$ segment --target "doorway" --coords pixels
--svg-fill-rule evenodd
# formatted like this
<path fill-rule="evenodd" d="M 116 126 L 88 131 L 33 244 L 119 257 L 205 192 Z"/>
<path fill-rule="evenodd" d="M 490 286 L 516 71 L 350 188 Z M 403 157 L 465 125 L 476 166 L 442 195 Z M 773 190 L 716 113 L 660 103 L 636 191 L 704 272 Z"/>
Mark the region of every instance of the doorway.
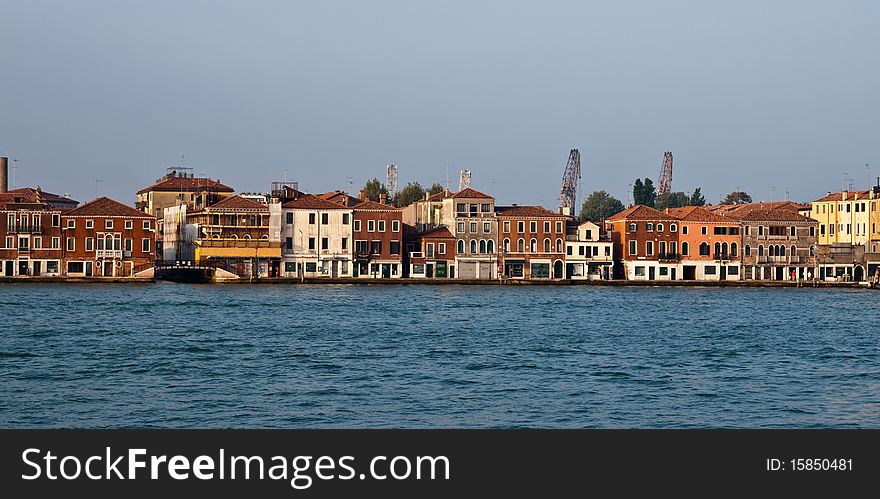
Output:
<path fill-rule="evenodd" d="M 382 264 L 381 267 L 381 272 L 382 278 L 390 278 L 391 276 L 391 268 L 390 264 Z"/>
<path fill-rule="evenodd" d="M 432 264 L 426 264 L 425 269 L 425 277 L 430 278 L 434 277 L 433 273 L 434 269 L 434 265 Z"/>
<path fill-rule="evenodd" d="M 685 265 L 687 266 L 683 266 L 683 280 L 696 280 L 696 266 Z"/>
<path fill-rule="evenodd" d="M 784 280 L 784 268 L 782 267 L 774 267 L 775 276 L 775 280 L 781 281 Z"/>
<path fill-rule="evenodd" d="M 90 278 L 93 274 L 93 262 L 89 261 L 85 262 L 85 276 Z"/>
<path fill-rule="evenodd" d="M 19 265 L 18 274 L 21 276 L 25 276 L 29 274 L 28 261 L 26 260 L 21 260 L 19 261 Z"/>
<path fill-rule="evenodd" d="M 677 269 L 674 267 L 673 266 L 670 270 L 670 279 L 674 281 L 675 279 L 676 281 L 677 273 Z"/>
<path fill-rule="evenodd" d="M 105 261 L 102 265 L 102 275 L 106 277 L 111 277 L 113 273 L 113 262 L 109 262 Z"/>
<path fill-rule="evenodd" d="M 655 276 L 656 268 L 652 266 L 648 267 L 649 276 L 649 280 L 655 280 Z"/>
<path fill-rule="evenodd" d="M 5 268 L 4 275 L 7 276 L 13 276 L 14 272 L 14 262 L 12 261 L 6 261 L 5 264 Z"/>
<path fill-rule="evenodd" d="M 38 261 L 34 261 L 33 264 L 33 276 L 37 276 L 41 275 L 42 271 L 42 262 Z"/>
<path fill-rule="evenodd" d="M 727 276 L 727 268 L 725 265 L 721 265 L 720 268 L 720 280 L 726 280 Z"/>
<path fill-rule="evenodd" d="M 334 260 L 335 261 L 331 261 L 331 277 L 335 279 L 336 278 L 338 278 L 338 266 L 339 262 Z"/>
<path fill-rule="evenodd" d="M 553 278 L 557 279 L 561 279 L 565 277 L 564 275 L 563 268 L 563 263 L 561 260 L 557 260 L 554 264 L 554 273 Z"/>

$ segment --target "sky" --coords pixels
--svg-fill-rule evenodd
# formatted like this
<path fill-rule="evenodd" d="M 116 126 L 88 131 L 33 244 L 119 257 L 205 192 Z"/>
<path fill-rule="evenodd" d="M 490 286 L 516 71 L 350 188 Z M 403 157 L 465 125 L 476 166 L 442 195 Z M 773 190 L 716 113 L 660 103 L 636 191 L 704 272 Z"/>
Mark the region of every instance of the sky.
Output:
<path fill-rule="evenodd" d="M 15 186 L 36 186 L 85 201 L 100 194 L 133 204 L 136 191 L 179 164 L 243 191 L 267 191 L 272 180 L 295 180 L 309 193 L 340 189 L 356 193 L 370 177 L 384 178 L 387 163 L 399 165 L 399 185 L 448 181 L 455 190 L 460 169 L 472 170 L 474 188 L 493 194 L 498 202 L 557 206 L 562 176 L 571 147 L 580 150 L 583 176 L 578 200 L 591 191 L 604 189 L 624 202 L 635 177 L 657 178 L 665 150 L 674 152 L 673 190 L 689 192 L 699 186 L 710 203 L 738 187 L 759 200 L 812 200 L 851 182 L 853 189 L 866 188 L 880 173 L 880 29 L 880 2 L 862 1 L 662 1 L 579 2 L 385 1 L 79 1 L 0 0 L 0 154 L 15 159 Z"/>

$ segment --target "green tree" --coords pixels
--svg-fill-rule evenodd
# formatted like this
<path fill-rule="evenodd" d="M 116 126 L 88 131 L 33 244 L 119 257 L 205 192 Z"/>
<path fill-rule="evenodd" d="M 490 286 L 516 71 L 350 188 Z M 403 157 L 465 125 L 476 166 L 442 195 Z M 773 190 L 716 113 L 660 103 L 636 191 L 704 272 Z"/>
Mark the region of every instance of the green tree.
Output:
<path fill-rule="evenodd" d="M 678 208 L 687 206 L 690 200 L 689 196 L 683 192 L 672 192 L 662 195 L 658 195 L 656 198 L 656 208 L 661 210 L 667 208 Z"/>
<path fill-rule="evenodd" d="M 706 206 L 706 201 L 705 197 L 701 193 L 701 188 L 697 187 L 694 191 L 690 197 L 688 205 L 693 206 Z"/>
<path fill-rule="evenodd" d="M 625 209 L 623 203 L 609 194 L 605 191 L 595 191 L 587 197 L 582 206 L 579 219 L 582 221 L 588 220 L 596 222 L 600 222 Z"/>
<path fill-rule="evenodd" d="M 632 196 L 634 204 L 643 204 L 644 196 L 644 186 L 641 178 L 637 178 L 633 183 Z"/>
<path fill-rule="evenodd" d="M 431 195 L 439 193 L 443 191 L 444 187 L 439 183 L 435 182 L 436 183 L 433 183 L 429 190 L 429 192 Z"/>
<path fill-rule="evenodd" d="M 380 193 L 381 194 L 387 194 L 388 192 L 386 186 L 380 182 L 376 177 L 374 179 L 367 181 L 363 189 L 365 198 L 378 203 Z"/>
<path fill-rule="evenodd" d="M 637 178 L 633 185 L 633 200 L 634 204 L 640 204 L 651 207 L 654 207 L 656 203 L 656 190 L 651 179 L 646 177 L 643 181 Z"/>
<path fill-rule="evenodd" d="M 745 204 L 752 203 L 752 199 L 750 195 L 743 191 L 733 191 L 726 196 L 721 202 L 723 204 Z"/>
<path fill-rule="evenodd" d="M 424 197 L 425 191 L 423 187 L 417 182 L 409 182 L 403 189 L 399 191 L 395 197 L 395 204 L 399 207 L 405 207 Z"/>

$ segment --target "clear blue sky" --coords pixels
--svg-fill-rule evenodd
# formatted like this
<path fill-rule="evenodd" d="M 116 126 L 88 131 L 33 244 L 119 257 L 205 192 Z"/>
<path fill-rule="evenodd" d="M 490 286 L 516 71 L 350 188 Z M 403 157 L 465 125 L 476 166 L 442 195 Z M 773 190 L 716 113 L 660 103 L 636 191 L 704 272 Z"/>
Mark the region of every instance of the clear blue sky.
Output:
<path fill-rule="evenodd" d="M 447 167 L 454 182 L 460 169 L 472 169 L 475 187 L 495 194 L 499 203 L 540 203 L 555 208 L 569 148 L 579 147 L 583 160 L 583 191 L 604 189 L 623 200 L 634 177 L 657 177 L 664 149 L 675 154 L 674 189 L 689 191 L 700 185 L 711 203 L 738 185 L 758 199 L 781 199 L 786 188 L 794 200 L 809 200 L 841 187 L 843 171 L 853 178 L 853 188 L 866 188 L 865 162 L 880 176 L 880 56 L 880 3 L 867 1 L 621 2 L 359 2 L 79 1 L 0 0 L 0 154 L 17 158 L 16 185 L 41 185 L 47 191 L 71 194 L 82 202 L 94 196 L 96 178 L 101 193 L 132 204 L 136 192 L 186 156 L 186 165 L 244 191 L 267 190 L 269 182 L 287 176 L 311 192 L 349 187 L 350 176 L 356 192 L 367 178 L 384 176 L 386 163 L 399 164 L 400 183 L 444 181 Z"/>

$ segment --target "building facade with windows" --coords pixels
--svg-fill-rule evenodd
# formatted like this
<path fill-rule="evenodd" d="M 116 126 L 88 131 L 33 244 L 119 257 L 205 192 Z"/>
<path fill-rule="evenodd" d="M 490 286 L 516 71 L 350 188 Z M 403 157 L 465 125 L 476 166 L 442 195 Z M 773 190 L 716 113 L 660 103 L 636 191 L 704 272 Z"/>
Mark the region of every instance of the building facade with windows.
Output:
<path fill-rule="evenodd" d="M 871 218 L 870 214 L 873 190 L 829 193 L 824 197 L 813 202 L 810 216 L 818 222 L 818 261 L 820 278 L 825 280 L 842 281 L 862 281 L 866 279 L 866 253 L 870 240 Z"/>
<path fill-rule="evenodd" d="M 354 242 L 352 238 L 353 212 L 351 208 L 307 194 L 295 200 L 282 204 L 282 240 L 283 244 L 282 257 L 283 263 L 282 276 L 290 278 L 346 278 L 354 276 Z"/>
<path fill-rule="evenodd" d="M 456 238 L 444 225 L 433 229 L 413 234 L 407 238 L 409 277 L 414 278 L 441 279 L 450 279 L 455 277 L 456 245 Z"/>
<path fill-rule="evenodd" d="M 498 231 L 498 222 L 496 216 L 494 198 L 472 188 L 468 188 L 444 198 L 440 224 L 449 228 L 456 238 L 456 279 L 495 279 L 498 275 L 498 255 L 497 251 Z"/>
<path fill-rule="evenodd" d="M 497 216 L 499 228 L 499 243 L 501 262 L 501 275 L 513 279 L 565 279 L 566 225 L 570 218 L 538 206 L 497 207 Z"/>
<path fill-rule="evenodd" d="M 566 278 L 577 280 L 608 280 L 612 277 L 613 257 L 613 243 L 597 224 L 587 221 L 580 223 L 570 221 L 566 227 L 565 254 Z"/>
<path fill-rule="evenodd" d="M 736 214 L 742 224 L 742 263 L 744 280 L 809 280 L 815 278 L 820 278 L 817 266 L 818 242 L 818 221 L 803 216 L 791 209 L 756 209 Z"/>
<path fill-rule="evenodd" d="M 61 215 L 61 241 L 63 257 L 63 274 L 72 277 L 131 277 L 143 272 L 149 272 L 155 262 L 155 246 L 156 220 L 153 216 L 106 197 L 99 197 Z"/>
<path fill-rule="evenodd" d="M 354 262 L 353 277 L 370 278 L 400 278 L 403 274 L 403 252 L 404 236 L 402 217 L 402 210 L 388 204 L 364 200 L 352 207 L 353 222 L 351 226 L 354 249 Z"/>
<path fill-rule="evenodd" d="M 41 199 L 41 193 L 38 186 L 35 192 L 18 192 L 0 193 L 0 270 L 0 277 L 59 276 L 62 271 L 62 249 L 61 210 L 46 203 Z"/>
<path fill-rule="evenodd" d="M 679 243 L 679 219 L 673 215 L 642 205 L 635 205 L 610 217 L 606 222 L 606 228 L 611 232 L 614 259 L 614 279 L 641 280 L 682 280 L 680 261 L 681 257 Z"/>
<path fill-rule="evenodd" d="M 739 221 L 730 217 L 721 215 L 699 206 L 668 209 L 667 213 L 678 219 L 678 247 L 668 243 L 664 246 L 661 240 L 658 245 L 659 254 L 679 259 L 681 269 L 676 279 L 706 281 L 728 281 L 741 279 L 741 234 Z M 664 226 L 655 226 L 655 231 L 662 231 Z"/>

